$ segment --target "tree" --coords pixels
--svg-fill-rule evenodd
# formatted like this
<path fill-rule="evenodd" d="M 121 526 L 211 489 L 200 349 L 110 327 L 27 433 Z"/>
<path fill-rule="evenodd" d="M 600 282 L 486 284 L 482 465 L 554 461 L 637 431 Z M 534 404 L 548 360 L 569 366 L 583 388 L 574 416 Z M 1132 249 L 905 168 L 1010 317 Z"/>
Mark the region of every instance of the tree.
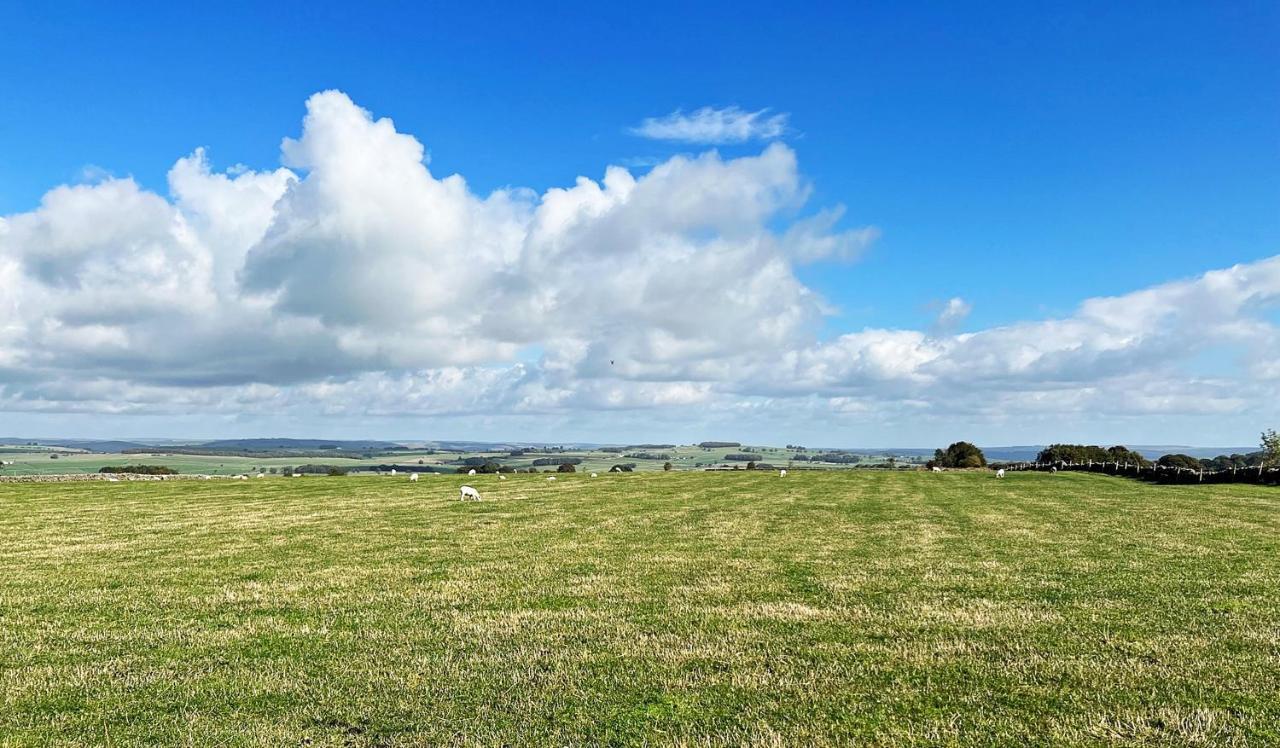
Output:
<path fill-rule="evenodd" d="M 1262 432 L 1261 436 L 1262 458 L 1262 465 L 1271 467 L 1280 466 L 1280 435 L 1273 429 L 1269 429 Z"/>
<path fill-rule="evenodd" d="M 557 468 L 557 472 L 562 473 L 572 473 L 576 472 L 575 466 L 570 463 L 566 462 L 560 464 Z"/>
<path fill-rule="evenodd" d="M 1163 467 L 1184 468 L 1200 471 L 1203 467 L 1201 461 L 1188 455 L 1182 454 L 1167 454 L 1162 456 L 1157 460 L 1157 464 Z"/>
<path fill-rule="evenodd" d="M 667 472 L 671 471 L 673 468 L 672 462 L 668 461 L 663 464 L 663 470 Z"/>
<path fill-rule="evenodd" d="M 940 449 L 935 450 L 933 464 L 940 467 L 957 468 L 978 468 L 987 466 L 985 456 L 980 449 L 971 443 L 962 441 L 951 444 L 945 451 Z"/>
<path fill-rule="evenodd" d="M 749 461 L 746 466 L 747 471 L 748 470 L 752 470 L 756 469 L 756 463 L 753 461 Z"/>

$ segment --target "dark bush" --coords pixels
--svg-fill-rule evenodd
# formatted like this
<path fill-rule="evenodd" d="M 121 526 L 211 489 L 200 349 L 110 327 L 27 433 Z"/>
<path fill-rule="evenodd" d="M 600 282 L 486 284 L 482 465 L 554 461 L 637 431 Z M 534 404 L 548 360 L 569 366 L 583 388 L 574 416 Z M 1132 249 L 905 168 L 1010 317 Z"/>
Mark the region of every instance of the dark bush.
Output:
<path fill-rule="evenodd" d="M 97 472 L 107 474 L 130 474 L 153 475 L 176 475 L 177 471 L 166 466 L 134 465 L 126 465 L 122 466 L 104 466 Z"/>
<path fill-rule="evenodd" d="M 981 450 L 971 443 L 962 441 L 951 444 L 946 450 L 936 450 L 931 466 L 936 466 L 952 468 L 978 468 L 986 466 L 986 460 Z"/>
<path fill-rule="evenodd" d="M 1114 462 L 1146 466 L 1152 464 L 1148 459 L 1124 446 L 1115 446 L 1105 449 L 1099 446 L 1091 445 L 1053 444 L 1042 450 L 1037 456 L 1036 461 L 1046 463 L 1065 462 L 1069 463 Z"/>
<path fill-rule="evenodd" d="M 1204 468 L 1200 461 L 1196 458 L 1183 454 L 1167 454 L 1162 456 L 1157 460 L 1157 464 L 1163 467 L 1184 468 L 1198 471 Z"/>

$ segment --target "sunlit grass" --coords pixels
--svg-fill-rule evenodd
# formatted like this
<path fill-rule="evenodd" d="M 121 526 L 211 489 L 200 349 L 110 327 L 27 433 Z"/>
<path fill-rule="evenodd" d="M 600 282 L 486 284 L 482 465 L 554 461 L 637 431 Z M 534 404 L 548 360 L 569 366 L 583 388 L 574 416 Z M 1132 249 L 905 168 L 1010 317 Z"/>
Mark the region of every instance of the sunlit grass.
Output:
<path fill-rule="evenodd" d="M 543 477 L 310 478 L 208 483 L 0 484 L 0 746 L 69 743 L 237 745 L 816 744 L 936 745 L 1152 743 L 1256 745 L 1280 740 L 1280 491 L 1249 486 L 1164 487 L 1094 475 L 846 473 L 694 473 Z M 486 502 L 458 503 L 456 487 L 466 480 L 482 490 Z"/>

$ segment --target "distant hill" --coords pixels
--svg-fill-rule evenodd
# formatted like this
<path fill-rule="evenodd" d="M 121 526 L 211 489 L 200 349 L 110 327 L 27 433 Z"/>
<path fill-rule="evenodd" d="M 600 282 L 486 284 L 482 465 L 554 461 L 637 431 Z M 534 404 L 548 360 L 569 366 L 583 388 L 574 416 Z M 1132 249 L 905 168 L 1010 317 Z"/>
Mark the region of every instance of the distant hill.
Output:
<path fill-rule="evenodd" d="M 146 448 L 144 444 L 133 442 L 117 440 L 48 439 L 0 438 L 0 445 L 13 446 L 23 446 L 34 442 L 39 446 L 81 450 L 98 453 L 119 453 L 129 449 L 137 449 Z"/>
<path fill-rule="evenodd" d="M 263 452 L 287 450 L 292 451 L 311 451 L 324 450 L 347 451 L 381 451 L 405 448 L 397 442 L 369 440 L 346 441 L 342 440 L 272 438 L 252 438 L 250 439 L 227 439 L 210 441 L 192 445 L 206 450 L 225 450 Z"/>

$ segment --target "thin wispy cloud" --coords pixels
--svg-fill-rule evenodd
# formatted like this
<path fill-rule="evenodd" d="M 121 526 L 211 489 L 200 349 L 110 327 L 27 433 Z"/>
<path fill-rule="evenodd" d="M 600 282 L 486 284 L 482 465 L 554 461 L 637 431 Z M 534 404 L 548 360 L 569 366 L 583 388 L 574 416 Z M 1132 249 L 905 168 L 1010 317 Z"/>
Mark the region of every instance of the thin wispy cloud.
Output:
<path fill-rule="evenodd" d="M 744 143 L 755 140 L 773 140 L 781 137 L 787 132 L 789 115 L 785 113 L 773 113 L 767 108 L 754 111 L 746 111 L 736 106 L 717 108 L 707 106 L 690 113 L 679 110 L 665 116 L 645 118 L 639 125 L 628 130 L 631 134 L 650 139 L 708 145 Z"/>

